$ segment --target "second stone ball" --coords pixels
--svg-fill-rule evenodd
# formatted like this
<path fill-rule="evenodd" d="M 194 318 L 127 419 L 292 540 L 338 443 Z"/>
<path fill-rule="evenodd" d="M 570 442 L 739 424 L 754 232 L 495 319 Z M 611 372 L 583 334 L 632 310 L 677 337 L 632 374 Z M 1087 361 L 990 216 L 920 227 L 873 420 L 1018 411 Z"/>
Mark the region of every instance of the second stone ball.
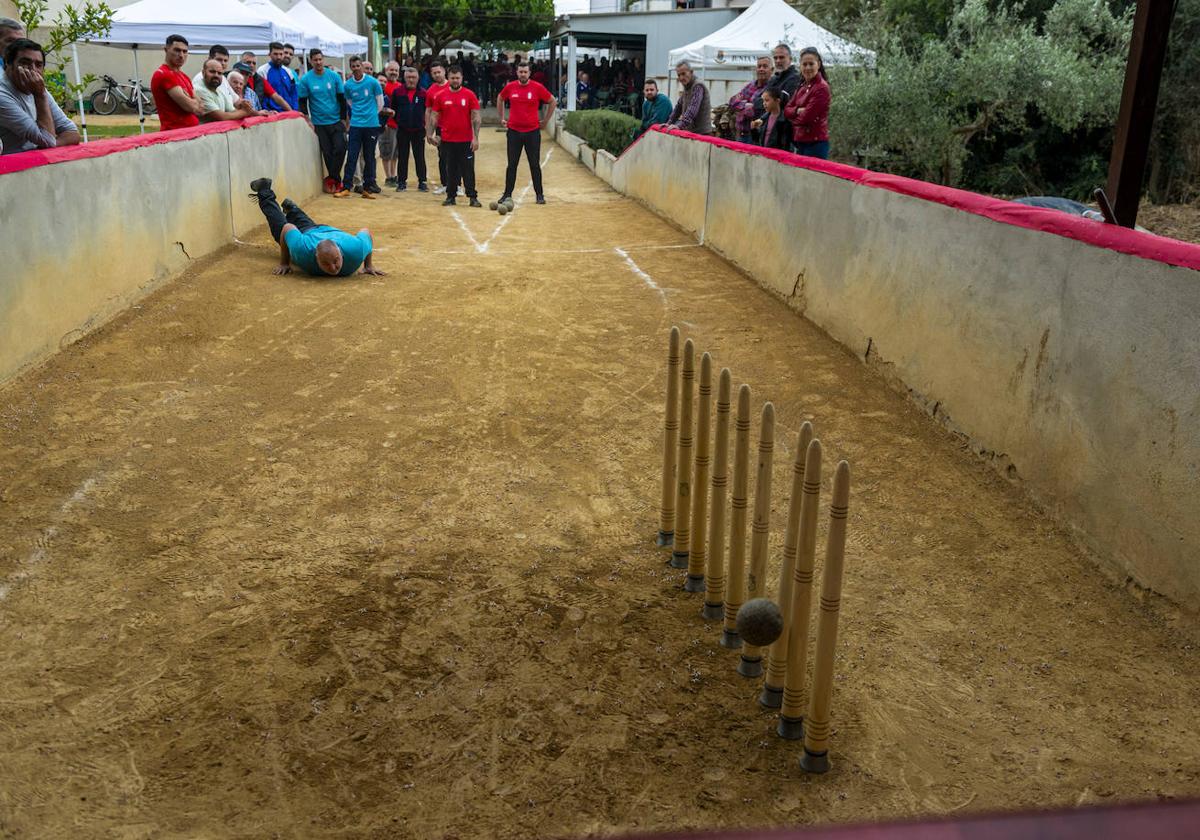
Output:
<path fill-rule="evenodd" d="M 749 645 L 761 647 L 767 646 L 775 642 L 783 632 L 783 619 L 779 606 L 772 600 L 765 598 L 756 598 L 745 603 L 739 610 L 736 617 L 736 628 L 741 638 Z"/>

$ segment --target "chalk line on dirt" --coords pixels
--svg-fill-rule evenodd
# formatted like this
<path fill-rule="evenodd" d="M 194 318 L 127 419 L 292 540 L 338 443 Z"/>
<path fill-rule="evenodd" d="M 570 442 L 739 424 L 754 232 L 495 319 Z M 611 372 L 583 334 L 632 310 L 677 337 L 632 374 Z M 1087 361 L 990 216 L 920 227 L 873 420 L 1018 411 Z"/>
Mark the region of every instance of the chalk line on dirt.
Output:
<path fill-rule="evenodd" d="M 633 273 L 642 280 L 647 287 L 657 292 L 664 305 L 666 304 L 666 291 L 656 283 L 651 276 L 641 269 L 628 253 L 621 248 L 617 247 L 613 251 L 622 258 Z"/>

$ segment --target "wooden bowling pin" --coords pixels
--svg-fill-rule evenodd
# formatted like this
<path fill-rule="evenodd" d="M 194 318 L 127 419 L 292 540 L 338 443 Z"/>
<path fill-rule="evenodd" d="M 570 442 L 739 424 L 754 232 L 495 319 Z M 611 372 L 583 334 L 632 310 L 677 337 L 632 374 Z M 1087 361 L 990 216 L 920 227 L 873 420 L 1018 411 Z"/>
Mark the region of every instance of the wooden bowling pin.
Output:
<path fill-rule="evenodd" d="M 725 530 L 729 459 L 729 428 L 731 393 L 731 372 L 726 368 L 721 371 L 718 387 L 714 451 L 711 487 L 711 506 L 707 545 L 707 567 L 705 585 L 706 596 L 702 612 L 704 619 L 719 620 L 723 617 L 723 603 L 725 595 Z"/>
<path fill-rule="evenodd" d="M 803 723 L 808 645 L 816 538 L 816 529 L 820 492 L 822 449 L 819 439 L 812 439 L 807 448 L 803 481 L 797 558 L 793 578 L 792 606 L 788 631 L 788 656 L 783 695 L 777 732 L 784 739 L 797 740 L 803 737 Z"/>
<path fill-rule="evenodd" d="M 684 344 L 681 378 L 679 443 L 677 464 L 676 521 L 674 548 L 669 564 L 672 568 L 686 569 L 688 565 L 690 546 L 691 483 L 692 479 L 694 434 L 693 417 L 695 370 L 694 344 L 689 338 Z"/>
<path fill-rule="evenodd" d="M 696 430 L 695 464 L 693 479 L 691 484 L 692 504 L 690 523 L 691 542 L 687 576 L 684 588 L 690 592 L 703 592 L 705 587 L 706 553 L 706 521 L 710 462 L 710 434 L 712 402 L 711 357 L 706 351 L 701 357 L 699 379 Z"/>
<path fill-rule="evenodd" d="M 766 571 L 769 535 L 774 439 L 774 408 L 772 402 L 766 402 L 762 408 L 756 477 L 754 514 L 751 531 L 750 571 L 747 579 L 746 600 L 767 596 Z M 749 678 L 763 675 L 763 652 L 761 647 L 746 644 L 743 649 L 738 667 L 738 673 Z"/>
<path fill-rule="evenodd" d="M 788 637 L 794 585 L 795 566 L 798 546 L 801 507 L 807 450 L 813 434 L 812 424 L 805 420 L 799 431 L 792 467 L 792 480 L 781 565 L 779 602 L 784 624 L 782 635 L 769 649 L 764 687 L 759 699 L 760 704 L 768 708 L 777 708 L 781 706 L 787 667 Z"/>
<path fill-rule="evenodd" d="M 657 546 L 664 547 L 672 545 L 674 536 L 675 520 L 676 472 L 677 442 L 679 426 L 678 406 L 680 357 L 679 352 L 680 333 L 678 327 L 673 326 L 670 331 L 667 368 L 667 388 L 664 430 L 662 491 L 660 527 L 657 538 Z"/>
<path fill-rule="evenodd" d="M 836 468 L 833 484 L 829 527 L 820 599 L 811 698 L 807 717 L 804 723 L 804 752 L 800 760 L 800 768 L 813 773 L 823 773 L 829 770 L 828 745 L 830 731 L 832 690 L 843 573 L 850 486 L 850 469 L 847 461 L 841 461 Z"/>
<path fill-rule="evenodd" d="M 731 504 L 730 533 L 728 555 L 729 561 L 724 609 L 724 626 L 721 644 L 729 649 L 740 649 L 743 643 L 736 628 L 736 615 L 745 600 L 745 564 L 750 412 L 750 387 L 744 384 L 739 387 L 737 412 L 735 420 L 734 471 Z"/>

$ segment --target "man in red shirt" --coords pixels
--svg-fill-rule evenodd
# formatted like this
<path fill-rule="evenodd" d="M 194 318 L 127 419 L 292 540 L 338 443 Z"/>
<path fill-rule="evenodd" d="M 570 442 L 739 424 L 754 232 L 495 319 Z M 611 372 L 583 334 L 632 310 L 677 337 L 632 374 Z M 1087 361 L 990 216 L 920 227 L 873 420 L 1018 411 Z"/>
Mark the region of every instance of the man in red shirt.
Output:
<path fill-rule="evenodd" d="M 160 121 L 160 130 L 166 131 L 199 125 L 199 118 L 204 112 L 203 106 L 195 96 L 191 79 L 181 70 L 188 57 L 189 43 L 183 36 L 174 34 L 167 37 L 165 47 L 165 62 L 153 73 L 150 86 Z"/>
<path fill-rule="evenodd" d="M 460 180 L 463 184 L 471 207 L 481 207 L 475 187 L 474 154 L 478 148 L 478 136 L 481 124 L 480 104 L 472 91 L 462 86 L 463 76 L 461 68 L 456 65 L 450 67 L 448 88 L 432 101 L 430 127 L 427 131 L 427 140 L 444 151 L 449 179 L 444 206 L 454 206 Z M 433 133 L 440 128 L 440 137 Z"/>
<path fill-rule="evenodd" d="M 426 91 L 426 132 L 428 136 L 433 115 L 433 108 L 437 99 L 449 86 L 446 80 L 446 68 L 440 60 L 434 60 L 430 66 L 429 71 L 433 82 Z M 438 165 L 440 186 L 434 188 L 432 193 L 437 194 L 445 193 L 449 182 L 445 152 L 438 146 Z M 431 145 L 438 145 L 430 139 Z"/>
<path fill-rule="evenodd" d="M 379 139 L 379 155 L 382 161 L 385 174 L 385 186 L 395 187 L 397 182 L 397 125 L 394 116 L 387 120 Z M 390 103 L 394 92 L 403 86 L 400 80 L 401 70 L 399 63 L 395 61 L 386 62 L 384 73 L 387 80 L 383 83 L 385 104 Z"/>
<path fill-rule="evenodd" d="M 497 109 L 502 125 L 507 128 L 507 166 L 504 191 L 500 201 L 511 199 L 521 152 L 525 152 L 529 165 L 537 204 L 545 204 L 540 163 L 541 130 L 552 118 L 556 105 L 553 95 L 541 84 L 530 79 L 531 69 L 527 60 L 518 64 L 516 81 L 508 83 L 501 91 L 497 99 Z M 542 104 L 548 105 L 544 119 L 540 118 L 539 111 Z M 508 109 L 507 118 L 504 111 L 507 105 Z"/>

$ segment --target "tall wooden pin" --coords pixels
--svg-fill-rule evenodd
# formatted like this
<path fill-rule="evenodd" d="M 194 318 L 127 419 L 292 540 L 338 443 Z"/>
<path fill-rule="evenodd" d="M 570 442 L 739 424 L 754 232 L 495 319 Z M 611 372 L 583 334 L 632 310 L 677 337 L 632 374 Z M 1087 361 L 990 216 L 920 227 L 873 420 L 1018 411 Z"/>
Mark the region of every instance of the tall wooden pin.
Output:
<path fill-rule="evenodd" d="M 712 404 L 711 355 L 706 352 L 701 356 L 696 429 L 696 448 L 694 476 L 691 486 L 692 506 L 690 527 L 691 533 L 691 542 L 687 576 L 684 588 L 691 593 L 705 591 L 706 552 L 706 521 L 710 464 L 710 432 Z"/>
<path fill-rule="evenodd" d="M 725 595 L 725 530 L 729 459 L 729 430 L 731 391 L 731 372 L 726 368 L 721 371 L 718 387 L 714 453 L 711 488 L 711 507 L 707 545 L 708 552 L 705 586 L 706 596 L 701 615 L 708 620 L 720 620 L 723 615 L 723 603 Z"/>
<path fill-rule="evenodd" d="M 805 691 L 810 617 L 814 570 L 816 531 L 820 492 L 822 449 L 819 439 L 812 439 L 807 448 L 803 481 L 800 520 L 799 546 L 793 579 L 791 621 L 788 631 L 788 655 L 785 682 L 777 733 L 785 739 L 798 740 L 803 737 Z"/>
<path fill-rule="evenodd" d="M 808 715 L 804 727 L 804 752 L 800 760 L 800 768 L 813 773 L 823 773 L 829 771 L 828 745 L 831 722 L 831 707 L 834 667 L 842 584 L 850 488 L 850 467 L 845 460 L 838 464 L 834 477 L 825 563 L 823 573 L 814 664 L 813 685 Z"/>
<path fill-rule="evenodd" d="M 672 326 L 670 333 L 667 366 L 666 409 L 664 427 L 662 494 L 660 527 L 657 538 L 657 546 L 664 547 L 672 545 L 674 536 L 675 514 L 677 438 L 679 427 L 678 405 L 679 387 L 679 349 L 680 333 L 678 327 Z"/>
<path fill-rule="evenodd" d="M 767 596 L 766 570 L 769 537 L 774 439 L 774 408 L 772 402 L 766 402 L 762 408 L 755 490 L 755 501 L 751 540 L 750 570 L 747 582 L 746 601 Z M 763 675 L 762 648 L 747 643 L 743 649 L 737 670 L 742 676 L 757 677 Z"/>
<path fill-rule="evenodd" d="M 690 544 L 691 483 L 692 479 L 694 431 L 693 416 L 695 369 L 694 344 L 689 338 L 684 344 L 681 378 L 679 450 L 677 465 L 676 523 L 674 549 L 669 563 L 672 568 L 684 569 L 688 567 Z"/>
<path fill-rule="evenodd" d="M 750 413 L 750 387 L 744 384 L 739 387 L 735 431 L 734 465 L 728 558 L 729 563 L 724 611 L 724 628 L 720 644 L 727 648 L 741 649 L 742 641 L 736 627 L 737 614 L 745 600 L 745 565 Z"/>
<path fill-rule="evenodd" d="M 811 422 L 805 421 L 800 427 L 792 467 L 792 480 L 781 565 L 779 603 L 783 620 L 783 630 L 781 636 L 770 648 L 764 686 L 759 699 L 760 704 L 768 708 L 777 708 L 781 707 L 787 668 L 788 640 L 792 607 L 795 569 L 799 538 L 803 482 L 808 445 L 812 441 L 813 431 Z"/>

